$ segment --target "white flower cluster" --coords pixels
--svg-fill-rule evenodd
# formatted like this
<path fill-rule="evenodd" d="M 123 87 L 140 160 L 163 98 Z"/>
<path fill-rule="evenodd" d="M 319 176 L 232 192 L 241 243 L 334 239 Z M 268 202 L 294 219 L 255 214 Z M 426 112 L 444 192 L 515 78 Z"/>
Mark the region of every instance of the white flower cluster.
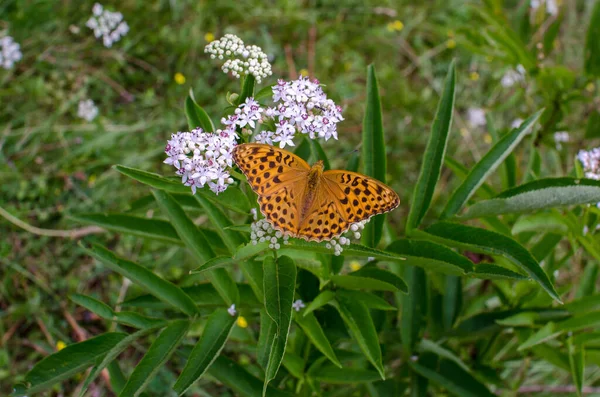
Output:
<path fill-rule="evenodd" d="M 558 15 L 559 9 L 558 5 L 556 0 L 531 0 L 530 6 L 532 10 L 536 11 L 543 5 L 545 5 L 545 9 L 547 14 L 554 16 Z"/>
<path fill-rule="evenodd" d="M 467 112 L 467 119 L 470 126 L 474 128 L 480 127 L 486 125 L 486 120 L 485 113 L 484 109 L 480 108 L 469 108 Z"/>
<path fill-rule="evenodd" d="M 600 147 L 587 151 L 582 150 L 578 153 L 577 157 L 582 164 L 584 169 L 585 177 L 591 179 L 600 180 Z"/>
<path fill-rule="evenodd" d="M 518 65 L 516 70 L 510 70 L 506 72 L 503 76 L 501 80 L 501 85 L 506 88 L 512 87 L 514 85 L 521 82 L 525 80 L 526 70 L 522 65 Z"/>
<path fill-rule="evenodd" d="M 274 249 L 280 249 L 283 241 L 283 245 L 289 244 L 289 235 L 275 229 L 273 227 L 266 219 L 261 219 L 251 224 L 251 241 L 253 245 L 264 242 L 269 242 L 269 248 Z M 333 249 L 334 255 L 339 256 L 343 251 L 343 247 L 351 244 L 351 238 L 357 239 L 357 240 L 361 238 L 361 232 L 368 220 L 365 220 L 360 222 L 352 224 L 347 232 L 328 241 L 325 245 L 328 249 Z"/>
<path fill-rule="evenodd" d="M 14 39 L 10 36 L 6 36 L 1 38 L 0 39 L 0 66 L 7 70 L 13 68 L 14 64 L 22 59 L 22 54 L 20 50 L 20 45 L 14 41 Z"/>
<path fill-rule="evenodd" d="M 242 128 L 249 127 L 253 129 L 256 127 L 256 123 L 260 121 L 263 110 L 257 101 L 252 98 L 247 98 L 245 103 L 239 105 L 236 109 L 233 115 L 229 116 L 227 119 L 223 118 L 221 120 L 222 124 L 227 125 L 227 128 L 231 128 L 235 129 L 236 126 Z"/>
<path fill-rule="evenodd" d="M 168 157 L 163 163 L 172 165 L 177 169 L 176 173 L 182 177 L 183 184 L 190 187 L 195 195 L 197 188 L 202 188 L 207 184 L 212 191 L 217 194 L 226 190 L 229 185 L 233 183 L 228 170 L 233 165 L 232 151 L 236 144 L 237 133 L 232 129 L 218 130 L 214 133 L 204 132 L 200 127 L 190 132 L 179 132 L 172 135 L 165 148 L 165 152 Z"/>
<path fill-rule="evenodd" d="M 265 219 L 261 219 L 256 221 L 251 224 L 251 241 L 253 245 L 264 242 L 269 241 L 269 248 L 274 249 L 281 249 L 281 240 L 285 246 L 289 243 L 289 236 L 285 235 L 281 232 L 274 229 L 272 225 Z"/>
<path fill-rule="evenodd" d="M 95 3 L 92 9 L 93 15 L 86 23 L 87 27 L 93 30 L 95 38 L 99 38 L 102 37 L 103 45 L 109 49 L 113 43 L 117 42 L 129 32 L 129 25 L 123 20 L 123 15 L 119 12 L 112 12 L 104 9 L 102 5 L 98 3 Z"/>
<path fill-rule="evenodd" d="M 310 81 L 307 77 L 302 77 L 290 83 L 280 79 L 273 89 L 273 100 L 276 106 L 265 109 L 265 118 L 271 118 L 275 121 L 276 131 L 263 131 L 254 138 L 258 142 L 270 144 L 278 143 L 281 149 L 287 145 L 294 146 L 293 138 L 297 132 L 308 135 L 311 139 L 323 138 L 327 141 L 331 138 L 338 139 L 337 130 L 337 123 L 344 120 L 341 113 L 342 109 L 326 96 L 317 80 Z"/>
<path fill-rule="evenodd" d="M 569 142 L 570 138 L 569 132 L 565 131 L 559 131 L 554 133 L 554 141 L 556 145 L 556 147 L 557 151 L 562 149 L 562 143 L 564 143 Z"/>
<path fill-rule="evenodd" d="M 86 99 L 88 100 L 83 100 L 79 102 L 78 107 L 77 116 L 89 122 L 96 118 L 98 114 L 98 109 L 95 105 L 94 101 L 91 99 Z"/>
<path fill-rule="evenodd" d="M 268 56 L 264 53 L 260 47 L 253 45 L 249 46 L 245 46 L 243 41 L 238 37 L 232 34 L 226 34 L 225 36 L 206 45 L 205 52 L 211 54 L 211 58 L 221 60 L 227 58 L 227 61 L 223 64 L 222 69 L 225 73 L 231 72 L 234 77 L 239 78 L 243 75 L 253 75 L 258 83 L 261 83 L 262 79 L 267 77 L 272 74 L 271 66 L 268 60 Z"/>

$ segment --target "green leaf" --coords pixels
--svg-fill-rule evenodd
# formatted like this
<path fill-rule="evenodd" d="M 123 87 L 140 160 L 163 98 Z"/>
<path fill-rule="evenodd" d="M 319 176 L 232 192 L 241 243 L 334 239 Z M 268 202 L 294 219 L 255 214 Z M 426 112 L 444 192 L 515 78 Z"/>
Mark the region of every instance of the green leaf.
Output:
<path fill-rule="evenodd" d="M 594 108 L 589 115 L 585 132 L 585 138 L 589 139 L 600 138 L 600 112 Z"/>
<path fill-rule="evenodd" d="M 522 351 L 533 347 L 546 342 L 559 336 L 563 332 L 559 331 L 556 331 L 555 322 L 548 322 L 546 325 L 530 336 L 519 346 L 517 350 Z"/>
<path fill-rule="evenodd" d="M 166 327 L 152 344 L 142 359 L 138 363 L 123 389 L 119 394 L 119 397 L 137 397 L 142 392 L 179 345 L 188 331 L 190 324 L 189 320 L 176 320 Z"/>
<path fill-rule="evenodd" d="M 79 396 L 83 397 L 88 387 L 97 377 L 101 372 L 104 369 L 113 361 L 117 358 L 117 356 L 138 339 L 149 334 L 160 327 L 152 327 L 139 330 L 133 334 L 129 335 L 118 343 L 111 349 L 109 350 L 100 363 L 96 364 L 83 383 Z"/>
<path fill-rule="evenodd" d="M 474 271 L 470 275 L 474 277 L 482 279 L 497 280 L 524 280 L 528 279 L 528 277 L 505 268 L 494 264 L 484 263 L 476 265 Z"/>
<path fill-rule="evenodd" d="M 367 96 L 365 113 L 363 121 L 362 142 L 362 155 L 363 171 L 365 175 L 375 178 L 384 183 L 386 182 L 386 160 L 387 156 L 386 152 L 380 98 L 378 84 L 374 65 L 368 65 L 367 78 Z M 362 240 L 363 244 L 370 247 L 375 247 L 381 238 L 385 216 L 383 214 L 374 217 L 364 228 Z"/>
<path fill-rule="evenodd" d="M 59 351 L 39 361 L 27 374 L 24 380 L 29 386 L 25 393 L 32 394 L 48 388 L 52 385 L 70 377 L 93 365 L 104 357 L 107 353 L 128 336 L 127 334 L 113 332 L 103 334 L 85 341 L 70 345 Z"/>
<path fill-rule="evenodd" d="M 161 175 L 117 164 L 114 168 L 122 174 L 147 185 L 171 193 L 177 193 L 190 195 L 192 193 L 191 188 L 182 184 L 180 180 L 162 177 Z M 248 214 L 251 207 L 249 200 L 240 189 L 235 186 L 229 186 L 227 190 L 217 195 L 207 187 L 196 190 L 196 194 L 201 195 L 216 204 L 242 214 Z"/>
<path fill-rule="evenodd" d="M 407 219 L 406 232 L 409 236 L 414 228 L 418 227 L 428 210 L 431 203 L 435 188 L 441 172 L 441 168 L 443 163 L 447 145 L 448 137 L 452 120 L 455 95 L 455 83 L 456 79 L 455 66 L 454 60 L 450 65 L 444 86 L 444 90 L 438 106 L 423 159 L 419 176 L 413 195 L 409 214 Z"/>
<path fill-rule="evenodd" d="M 205 262 L 214 257 L 214 253 L 205 237 L 175 200 L 166 192 L 159 190 L 153 190 L 153 193 L 162 211 L 166 213 L 183 242 L 196 258 L 199 262 Z M 223 269 L 216 269 L 211 272 L 209 276 L 210 280 L 228 305 L 239 302 L 239 293 L 233 280 L 227 271 Z"/>
<path fill-rule="evenodd" d="M 253 97 L 254 93 L 255 83 L 256 81 L 254 76 L 248 73 L 244 78 L 241 92 L 238 98 L 237 103 L 239 105 L 245 102 L 248 97 Z"/>
<path fill-rule="evenodd" d="M 319 140 L 310 139 L 305 140 L 309 143 L 313 157 L 317 160 L 321 160 L 324 164 L 324 168 L 327 170 L 331 169 L 330 163 L 325 152 L 322 147 L 318 141 Z"/>
<path fill-rule="evenodd" d="M 600 3 L 596 2 L 591 15 L 587 33 L 584 55 L 584 69 L 587 74 L 591 76 L 598 77 L 600 76 L 600 43 L 597 38 L 600 37 Z"/>
<path fill-rule="evenodd" d="M 562 303 L 552 283 L 535 258 L 522 246 L 516 241 L 507 236 L 483 229 L 454 223 L 445 222 L 441 222 L 431 226 L 426 229 L 426 233 L 436 239 L 443 243 L 471 250 L 471 251 L 504 256 L 518 267 L 523 270 L 545 290 L 555 300 Z"/>
<path fill-rule="evenodd" d="M 94 213 L 90 214 L 86 214 L 70 215 L 69 218 L 77 222 L 96 225 L 108 230 L 130 234 L 142 237 L 181 245 L 182 243 L 175 230 L 170 223 L 162 220 L 145 218 L 136 216 L 121 214 L 105 214 Z"/>
<path fill-rule="evenodd" d="M 348 296 L 351 297 L 357 301 L 360 301 L 364 303 L 368 309 L 375 310 L 384 310 L 382 311 L 398 310 L 397 308 L 391 305 L 384 299 L 375 294 L 364 291 L 347 290 L 343 292 Z"/>
<path fill-rule="evenodd" d="M 467 168 L 458 161 L 449 156 L 445 156 L 444 163 L 460 180 L 464 180 L 467 176 L 469 172 L 468 168 Z M 481 190 L 477 190 L 475 194 L 479 194 L 483 198 L 488 199 L 493 197 L 497 195 L 494 189 L 487 183 L 482 183 Z"/>
<path fill-rule="evenodd" d="M 220 355 L 213 363 L 207 372 L 217 380 L 236 392 L 238 396 L 247 397 L 258 397 L 262 396 L 262 382 L 249 373 L 242 367 L 233 361 Z M 270 387 L 269 386 L 267 396 L 270 397 L 292 397 L 292 394 Z"/>
<path fill-rule="evenodd" d="M 467 365 L 453 352 L 438 344 L 432 341 L 427 339 L 423 339 L 419 344 L 419 350 L 433 353 L 438 356 L 452 361 L 460 367 L 463 371 L 470 373 L 471 371 Z"/>
<path fill-rule="evenodd" d="M 335 275 L 331 276 L 331 281 L 335 284 L 344 288 L 362 290 L 360 289 L 387 291 L 408 293 L 408 288 L 404 281 L 396 275 L 385 270 L 374 267 L 364 267 L 347 275 Z"/>
<path fill-rule="evenodd" d="M 230 257 L 220 256 L 212 258 L 196 269 L 193 270 L 192 273 L 200 273 L 204 271 L 218 268 L 225 267 L 239 263 L 244 260 L 255 256 L 268 249 L 269 242 L 266 242 L 257 244 L 250 243 L 238 248 L 234 256 Z"/>
<path fill-rule="evenodd" d="M 273 94 L 273 88 L 275 84 L 267 86 L 266 86 L 262 88 L 254 95 L 254 99 L 258 101 L 260 101 L 263 99 L 268 98 L 272 98 Z"/>
<path fill-rule="evenodd" d="M 529 232 L 536 232 L 540 231 L 561 234 L 565 235 L 569 232 L 570 228 L 568 221 L 562 214 L 554 211 L 550 212 L 545 212 L 534 214 L 520 216 L 511 229 L 513 235 Z"/>
<path fill-rule="evenodd" d="M 406 258 L 397 254 L 392 252 L 388 252 L 372 248 L 357 244 L 350 244 L 349 246 L 345 246 L 343 251 L 344 255 L 351 256 L 363 257 L 365 258 L 372 257 L 379 260 L 385 260 L 397 262 L 403 262 Z M 299 239 L 290 240 L 290 243 L 282 247 L 282 250 L 287 250 L 310 251 L 325 254 L 332 254 L 332 249 L 326 247 L 326 243 L 324 242 L 319 243 L 313 242 L 309 242 Z"/>
<path fill-rule="evenodd" d="M 488 177 L 507 157 L 521 141 L 531 130 L 543 112 L 542 109 L 523 122 L 519 128 L 515 129 L 503 136 L 471 170 L 463 182 L 454 192 L 448 202 L 441 215 L 441 219 L 449 218 L 457 214 L 475 192 L 485 181 Z"/>
<path fill-rule="evenodd" d="M 385 379 L 384 368 L 382 362 L 382 356 L 376 329 L 369 311 L 365 304 L 359 301 L 355 301 L 352 297 L 345 294 L 345 291 L 339 290 L 336 295 L 337 308 L 341 316 L 363 353 L 378 371 L 381 379 Z"/>
<path fill-rule="evenodd" d="M 451 393 L 463 397 L 492 397 L 494 396 L 485 385 L 478 380 L 470 373 L 466 371 L 454 361 L 443 358 L 436 359 L 435 365 L 431 365 L 426 356 L 436 356 L 432 353 L 425 353 L 419 357 L 417 362 L 409 362 L 412 369 L 424 377 L 446 389 Z"/>
<path fill-rule="evenodd" d="M 221 308 L 214 311 L 208 319 L 204 328 L 202 335 L 192 351 L 182 372 L 172 389 L 179 395 L 183 395 L 187 389 L 203 375 L 219 355 L 224 346 L 235 323 L 235 317 L 230 315 L 226 309 Z"/>
<path fill-rule="evenodd" d="M 200 195 L 196 195 L 195 198 L 202 207 L 220 236 L 226 245 L 230 252 L 234 252 L 240 245 L 246 242 L 246 240 L 239 232 L 226 229 L 233 224 L 232 223 L 222 210 Z"/>
<path fill-rule="evenodd" d="M 162 325 L 162 326 L 166 325 L 166 320 L 155 318 L 150 318 L 134 312 L 129 312 L 123 311 L 115 312 L 108 306 L 102 302 L 88 296 L 79 294 L 74 294 L 69 297 L 75 303 L 84 307 L 90 311 L 105 319 L 138 328 L 147 328 Z"/>
<path fill-rule="evenodd" d="M 377 381 L 381 379 L 378 372 L 369 370 L 353 368 L 339 368 L 329 365 L 322 365 L 317 370 L 310 374 L 310 378 L 318 382 L 325 382 L 329 384 L 352 384 Z"/>
<path fill-rule="evenodd" d="M 190 88 L 190 92 L 185 102 L 185 112 L 188 123 L 188 127 L 190 128 L 190 131 L 199 127 L 203 129 L 206 132 L 212 132 L 216 130 L 212 121 L 204 109 L 195 102 L 192 92 Z"/>
<path fill-rule="evenodd" d="M 322 328 L 313 313 L 294 314 L 294 320 L 302 329 L 309 339 L 321 353 L 325 356 L 334 364 L 340 368 L 343 368 L 337 357 L 333 349 Z"/>
<path fill-rule="evenodd" d="M 465 257 L 457 253 L 446 246 L 428 241 L 408 239 L 403 239 L 395 241 L 386 248 L 386 252 L 394 252 L 407 259 L 402 264 L 413 266 L 418 266 L 431 271 L 455 275 L 463 275 L 473 271 L 473 263 Z"/>
<path fill-rule="evenodd" d="M 257 346 L 257 361 L 262 368 L 266 370 L 269 362 L 269 359 L 273 345 L 277 332 L 277 325 L 271 318 L 264 309 L 260 311 L 260 327 L 259 340 Z"/>
<path fill-rule="evenodd" d="M 177 286 L 170 282 L 159 277 L 149 270 L 135 263 L 118 257 L 108 250 L 103 247 L 96 245 L 89 247 L 84 246 L 80 244 L 87 253 L 96 259 L 102 262 L 112 270 L 131 280 L 134 283 L 147 290 L 153 295 L 189 316 L 193 316 L 197 314 L 197 307 L 191 298 Z"/>
<path fill-rule="evenodd" d="M 596 203 L 600 201 L 600 181 L 588 179 L 564 178 L 550 178 L 536 180 L 506 191 L 493 199 L 479 202 L 467 208 L 466 212 L 459 217 L 463 219 L 468 219 L 513 213 L 529 212 L 544 209 L 573 205 Z"/>
<path fill-rule="evenodd" d="M 277 326 L 277 331 L 274 339 L 272 345 L 267 366 L 265 370 L 265 380 L 263 388 L 263 397 L 267 390 L 268 383 L 275 378 L 284 355 L 291 323 L 292 309 L 296 280 L 296 266 L 291 258 L 286 256 L 282 256 L 276 259 L 268 255 L 263 263 L 264 277 L 264 283 L 263 287 L 265 296 L 264 302 L 267 313 Z"/>
<path fill-rule="evenodd" d="M 427 314 L 428 301 L 427 292 L 428 287 L 426 274 L 423 269 L 411 266 L 404 266 L 404 277 L 408 283 L 411 293 L 407 295 L 400 295 L 399 299 L 401 306 L 400 329 L 400 333 L 403 350 L 406 356 L 411 355 L 422 333 L 425 323 L 425 317 Z"/>
<path fill-rule="evenodd" d="M 571 374 L 576 387 L 577 396 L 581 397 L 582 393 L 584 374 L 585 369 L 584 350 L 584 346 L 578 346 L 573 343 L 573 336 L 570 336 L 568 340 L 569 362 L 570 364 Z"/>
<path fill-rule="evenodd" d="M 307 305 L 303 312 L 304 317 L 305 316 L 330 302 L 335 298 L 335 292 L 329 290 L 325 290 L 318 295 L 312 302 Z"/>

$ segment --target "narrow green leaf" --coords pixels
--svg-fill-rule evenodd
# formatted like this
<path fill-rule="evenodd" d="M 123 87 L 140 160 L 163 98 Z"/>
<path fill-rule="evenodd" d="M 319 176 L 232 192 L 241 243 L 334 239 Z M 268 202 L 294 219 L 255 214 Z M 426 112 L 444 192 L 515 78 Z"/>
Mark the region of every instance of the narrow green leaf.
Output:
<path fill-rule="evenodd" d="M 390 272 L 376 267 L 367 266 L 347 275 L 335 275 L 331 276 L 331 281 L 335 284 L 344 288 L 362 290 L 360 289 L 387 291 L 408 293 L 408 288 L 406 284 L 401 278 Z"/>
<path fill-rule="evenodd" d="M 113 167 L 121 173 L 137 181 L 147 185 L 170 193 L 174 193 L 190 195 L 192 193 L 191 188 L 182 184 L 180 180 L 171 178 L 166 178 L 157 174 L 121 165 L 117 165 Z M 235 186 L 229 186 L 227 190 L 217 195 L 207 187 L 196 190 L 196 194 L 201 195 L 215 204 L 232 210 L 239 213 L 248 214 L 251 207 L 249 200 L 239 188 Z"/>
<path fill-rule="evenodd" d="M 246 240 L 239 232 L 226 229 L 233 224 L 232 223 L 222 210 L 200 195 L 196 195 L 195 197 L 209 218 L 211 222 L 226 245 L 230 252 L 234 252 L 240 245 L 246 242 Z"/>
<path fill-rule="evenodd" d="M 135 397 L 139 396 L 163 365 L 173 353 L 183 339 L 189 328 L 190 324 L 189 320 L 176 320 L 163 330 L 156 340 L 152 344 L 140 362 L 138 363 L 123 389 L 119 394 L 119 397 Z"/>
<path fill-rule="evenodd" d="M 405 266 L 403 275 L 409 286 L 410 294 L 406 295 L 400 295 L 399 299 L 401 304 L 400 333 L 403 351 L 407 357 L 411 355 L 421 336 L 424 327 L 428 304 L 427 291 L 427 276 L 422 268 L 410 266 Z"/>
<path fill-rule="evenodd" d="M 580 397 L 582 396 L 582 392 L 584 376 L 585 367 L 584 352 L 584 346 L 578 346 L 573 343 L 573 336 L 570 336 L 568 340 L 569 362 L 570 364 L 571 374 L 576 387 L 577 396 Z"/>
<path fill-rule="evenodd" d="M 212 132 L 216 130 L 212 121 L 204 109 L 196 103 L 193 97 L 191 89 L 190 88 L 190 93 L 186 99 L 185 104 L 185 112 L 190 130 L 200 127 L 206 132 Z"/>
<path fill-rule="evenodd" d="M 471 371 L 469 367 L 453 352 L 442 346 L 432 341 L 427 339 L 423 339 L 419 344 L 419 350 L 422 351 L 434 353 L 438 356 L 452 361 L 460 367 L 463 371 L 470 373 Z"/>
<path fill-rule="evenodd" d="M 443 163 L 447 145 L 448 137 L 452 120 L 455 95 L 455 84 L 456 80 L 455 65 L 454 60 L 450 65 L 444 86 L 444 90 L 438 106 L 423 159 L 419 176 L 413 195 L 406 226 L 406 231 L 409 236 L 413 229 L 417 228 L 428 210 L 431 203 L 435 188 L 441 172 L 441 168 Z"/>
<path fill-rule="evenodd" d="M 387 156 L 386 152 L 380 98 L 378 84 L 374 65 L 368 65 L 367 76 L 367 94 L 365 114 L 363 120 L 362 143 L 362 155 L 363 173 L 374 178 L 386 183 L 386 160 Z M 374 217 L 365 227 L 362 236 L 362 243 L 369 247 L 375 247 L 381 238 L 385 216 L 383 214 Z"/>
<path fill-rule="evenodd" d="M 336 294 L 337 309 L 353 337 L 357 342 L 363 353 L 378 371 L 381 379 L 385 379 L 384 368 L 382 362 L 382 356 L 377 334 L 372 318 L 368 309 L 364 303 L 360 302 L 354 301 L 351 296 L 346 295 L 343 290 L 339 290 Z"/>
<path fill-rule="evenodd" d="M 267 390 L 268 383 L 275 378 L 284 355 L 291 323 L 292 309 L 296 280 L 296 266 L 291 258 L 284 256 L 274 259 L 270 256 L 267 256 L 263 264 L 264 274 L 264 300 L 267 313 L 277 326 L 277 331 L 272 346 L 265 374 L 265 380 L 263 388 L 263 397 L 264 397 Z"/>
<path fill-rule="evenodd" d="M 146 317 L 138 313 L 122 311 L 115 312 L 108 306 L 102 302 L 88 296 L 79 294 L 74 294 L 69 297 L 75 303 L 84 307 L 90 311 L 105 319 L 138 328 L 147 328 L 162 325 L 166 325 L 166 321 L 162 319 Z"/>
<path fill-rule="evenodd" d="M 97 225 L 105 229 L 134 235 L 146 238 L 178 244 L 182 244 L 180 239 L 175 230 L 170 223 L 162 220 L 145 218 L 136 216 L 121 214 L 93 214 L 84 214 L 70 215 L 69 218 L 77 222 Z"/>
<path fill-rule="evenodd" d="M 457 214 L 475 192 L 485 181 L 488 177 L 506 158 L 530 131 L 543 112 L 542 109 L 522 123 L 520 127 L 503 136 L 488 152 L 471 170 L 463 182 L 454 192 L 448 202 L 441 215 L 441 219 L 449 218 Z"/>
<path fill-rule="evenodd" d="M 250 243 L 239 247 L 233 257 L 219 256 L 212 258 L 196 269 L 191 272 L 192 274 L 223 267 L 231 266 L 231 265 L 239 263 L 244 260 L 255 256 L 268 249 L 269 242 L 266 242 L 257 244 Z"/>
<path fill-rule="evenodd" d="M 368 309 L 375 310 L 384 310 L 382 311 L 399 310 L 390 304 L 384 299 L 373 293 L 363 291 L 347 290 L 343 292 L 354 300 L 363 302 Z"/>
<path fill-rule="evenodd" d="M 566 235 L 570 229 L 567 218 L 566 218 L 561 214 L 555 211 L 549 212 L 544 212 L 520 216 L 514 224 L 512 228 L 512 234 L 515 235 L 521 233 L 542 231 Z"/>
<path fill-rule="evenodd" d="M 431 226 L 426 229 L 426 233 L 433 237 L 438 239 L 443 243 L 471 250 L 477 252 L 503 256 L 523 270 L 545 290 L 555 300 L 562 303 L 551 281 L 548 277 L 535 258 L 522 246 L 516 241 L 504 235 L 483 229 L 454 223 L 445 222 L 441 222 Z"/>
<path fill-rule="evenodd" d="M 254 76 L 248 73 L 244 78 L 241 92 L 237 100 L 237 105 L 241 104 L 245 102 L 248 97 L 253 97 L 255 85 L 256 81 Z"/>
<path fill-rule="evenodd" d="M 595 291 L 596 287 L 596 283 L 598 279 L 599 269 L 598 263 L 594 262 L 588 262 L 581 277 L 579 285 L 576 292 L 575 297 L 577 299 L 593 295 Z"/>
<path fill-rule="evenodd" d="M 111 349 L 107 353 L 104 357 L 101 362 L 94 366 L 94 367 L 85 380 L 80 390 L 81 390 L 79 396 L 83 397 L 90 384 L 95 380 L 102 370 L 106 368 L 110 362 L 114 361 L 117 357 L 117 356 L 138 339 L 149 334 L 160 327 L 152 327 L 139 330 L 133 334 L 129 335 L 118 343 Z"/>
<path fill-rule="evenodd" d="M 454 361 L 443 358 L 439 359 L 436 365 L 428 365 L 429 363 L 424 356 L 433 355 L 433 353 L 426 353 L 419 357 L 418 362 L 408 362 L 414 371 L 443 387 L 453 394 L 463 397 L 492 397 L 494 396 L 485 385 L 478 380 L 470 373 L 466 371 Z"/>
<path fill-rule="evenodd" d="M 306 139 L 309 144 L 311 148 L 312 154 L 313 152 L 313 157 L 319 160 L 323 161 L 326 170 L 330 170 L 331 166 L 326 154 L 319 142 L 318 140 L 312 139 Z"/>
<path fill-rule="evenodd" d="M 205 237 L 175 200 L 166 192 L 159 190 L 154 190 L 153 193 L 162 211 L 166 213 L 185 245 L 200 262 L 205 262 L 214 257 L 214 252 Z M 223 269 L 214 269 L 209 276 L 210 280 L 224 299 L 228 305 L 239 302 L 239 293 L 233 280 L 227 271 Z"/>
<path fill-rule="evenodd" d="M 235 323 L 235 317 L 230 315 L 226 309 L 220 308 L 213 312 L 207 321 L 200 339 L 192 351 L 182 372 L 172 389 L 179 395 L 183 395 L 187 389 L 203 375 L 219 355 L 224 346 Z"/>
<path fill-rule="evenodd" d="M 177 286 L 170 282 L 159 277 L 149 270 L 135 263 L 118 257 L 108 250 L 103 247 L 96 245 L 89 247 L 79 244 L 91 256 L 102 262 L 112 270 L 120 274 L 148 291 L 153 295 L 189 316 L 193 316 L 197 314 L 197 307 L 191 298 Z"/>
<path fill-rule="evenodd" d="M 329 384 L 352 384 L 370 382 L 374 382 L 381 379 L 378 372 L 369 370 L 354 368 L 339 368 L 329 365 L 324 365 L 318 368 L 320 369 L 309 376 L 317 382 L 325 382 Z"/>
<path fill-rule="evenodd" d="M 107 353 L 128 336 L 127 334 L 113 332 L 103 334 L 85 341 L 70 345 L 59 351 L 41 360 L 29 371 L 25 377 L 25 381 L 29 386 L 26 392 L 30 395 L 48 388 L 54 384 L 70 377 L 93 365 L 104 357 Z"/>
<path fill-rule="evenodd" d="M 506 191 L 493 199 L 479 202 L 467 208 L 466 212 L 459 217 L 463 219 L 468 219 L 512 213 L 530 212 L 538 210 L 573 205 L 596 203 L 600 201 L 600 181 L 587 179 L 565 178 L 550 178 L 536 180 Z"/>
<path fill-rule="evenodd" d="M 469 172 L 468 168 L 467 168 L 458 161 L 449 156 L 445 156 L 444 163 L 459 179 L 464 181 L 467 176 Z M 488 199 L 493 197 L 497 195 L 496 191 L 487 183 L 482 183 L 481 190 L 477 190 L 475 194 L 479 194 L 483 198 Z"/>
<path fill-rule="evenodd" d="M 264 309 L 260 311 L 260 325 L 259 340 L 257 346 L 257 361 L 262 368 L 266 370 L 268 365 L 272 347 L 277 333 L 277 325 L 267 313 Z"/>
<path fill-rule="evenodd" d="M 294 319 L 317 349 L 324 355 L 334 364 L 340 368 L 342 367 L 333 349 L 322 328 L 313 313 L 294 314 Z"/>
<path fill-rule="evenodd" d="M 318 295 L 312 302 L 307 305 L 303 312 L 304 317 L 305 316 L 321 307 L 325 305 L 335 298 L 335 292 L 329 290 L 325 290 Z"/>
<path fill-rule="evenodd" d="M 425 269 L 446 274 L 459 275 L 463 275 L 469 273 L 473 270 L 473 263 L 465 257 L 457 253 L 446 246 L 428 241 L 408 239 L 402 239 L 395 241 L 386 248 L 386 252 L 394 252 L 407 259 L 402 264 L 421 267 Z"/>
<path fill-rule="evenodd" d="M 262 382 L 249 373 L 241 366 L 226 357 L 220 356 L 212 364 L 208 371 L 210 375 L 234 391 L 241 397 L 258 397 L 262 396 Z M 269 387 L 267 392 L 268 397 L 292 397 L 292 394 L 283 391 L 275 388 Z"/>
<path fill-rule="evenodd" d="M 528 279 L 528 277 L 505 268 L 494 264 L 482 263 L 475 266 L 474 272 L 470 274 L 473 278 L 474 277 L 482 279 L 497 280 L 524 280 Z"/>
<path fill-rule="evenodd" d="M 597 1 L 592 11 L 588 28 L 584 54 L 584 70 L 588 75 L 596 77 L 600 76 L 600 43 L 598 39 L 600 36 L 600 4 Z"/>
<path fill-rule="evenodd" d="M 258 101 L 260 101 L 263 99 L 267 98 L 271 98 L 273 95 L 273 88 L 275 84 L 267 86 L 266 86 L 262 88 L 254 95 L 254 99 Z"/>
<path fill-rule="evenodd" d="M 549 322 L 540 329 L 534 333 L 528 338 L 519 346 L 517 350 L 522 351 L 533 347 L 546 342 L 559 336 L 563 332 L 555 330 L 555 322 Z"/>

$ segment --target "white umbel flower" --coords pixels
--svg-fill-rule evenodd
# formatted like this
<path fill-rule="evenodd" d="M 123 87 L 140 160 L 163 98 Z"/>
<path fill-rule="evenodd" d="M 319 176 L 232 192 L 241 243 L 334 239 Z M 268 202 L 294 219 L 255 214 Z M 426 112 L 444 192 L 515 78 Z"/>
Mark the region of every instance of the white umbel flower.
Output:
<path fill-rule="evenodd" d="M 78 107 L 77 116 L 89 122 L 90 122 L 96 118 L 99 112 L 97 107 L 92 99 L 86 99 L 88 100 L 83 100 L 79 102 Z"/>
<path fill-rule="evenodd" d="M 86 23 L 87 27 L 93 30 L 94 36 L 98 39 L 102 39 L 103 45 L 109 49 L 112 45 L 112 44 L 117 42 L 129 32 L 129 25 L 123 20 L 123 15 L 119 12 L 112 12 L 104 9 L 102 5 L 98 3 L 95 3 L 92 9 L 92 16 Z"/>
<path fill-rule="evenodd" d="M 0 38 L 0 67 L 8 70 L 9 69 L 13 68 L 14 64 L 22 59 L 22 54 L 20 50 L 20 45 L 14 41 L 14 39 L 10 36 L 7 36 Z"/>
<path fill-rule="evenodd" d="M 212 59 L 226 60 L 221 69 L 226 73 L 231 73 L 234 77 L 239 78 L 243 75 L 251 75 L 255 77 L 257 83 L 261 83 L 263 79 L 272 74 L 271 64 L 269 63 L 267 54 L 263 52 L 261 48 L 255 45 L 245 46 L 243 41 L 238 37 L 232 34 L 226 34 L 225 36 L 206 45 L 205 49 L 205 53 L 209 53 Z"/>
<path fill-rule="evenodd" d="M 165 152 L 168 156 L 164 163 L 172 165 L 177 169 L 176 173 L 182 177 L 182 184 L 190 186 L 194 195 L 197 188 L 201 188 L 207 185 L 214 193 L 218 194 L 226 190 L 229 185 L 233 183 L 229 171 L 233 164 L 232 151 L 236 144 L 237 135 L 233 129 L 218 130 L 214 133 L 204 132 L 200 127 L 190 132 L 178 132 L 172 135 L 165 148 Z"/>
<path fill-rule="evenodd" d="M 600 180 L 600 147 L 588 151 L 582 150 L 578 153 L 577 158 L 582 164 L 586 178 Z"/>

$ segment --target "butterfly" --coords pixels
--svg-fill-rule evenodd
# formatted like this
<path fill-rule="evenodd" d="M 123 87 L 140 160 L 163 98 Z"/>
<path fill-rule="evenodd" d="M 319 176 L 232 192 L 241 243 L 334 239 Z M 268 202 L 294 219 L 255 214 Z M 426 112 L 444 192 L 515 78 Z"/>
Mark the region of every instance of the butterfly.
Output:
<path fill-rule="evenodd" d="M 324 170 L 323 162 L 319 160 L 312 167 L 300 157 L 290 152 L 266 144 L 249 143 L 237 145 L 233 150 L 233 160 L 246 177 L 253 191 L 257 194 L 261 212 L 274 228 L 285 234 L 310 241 L 330 240 L 347 231 L 353 224 L 369 218 L 375 215 L 391 211 L 399 205 L 399 197 L 390 187 L 370 177 L 358 173 L 341 170 Z"/>

